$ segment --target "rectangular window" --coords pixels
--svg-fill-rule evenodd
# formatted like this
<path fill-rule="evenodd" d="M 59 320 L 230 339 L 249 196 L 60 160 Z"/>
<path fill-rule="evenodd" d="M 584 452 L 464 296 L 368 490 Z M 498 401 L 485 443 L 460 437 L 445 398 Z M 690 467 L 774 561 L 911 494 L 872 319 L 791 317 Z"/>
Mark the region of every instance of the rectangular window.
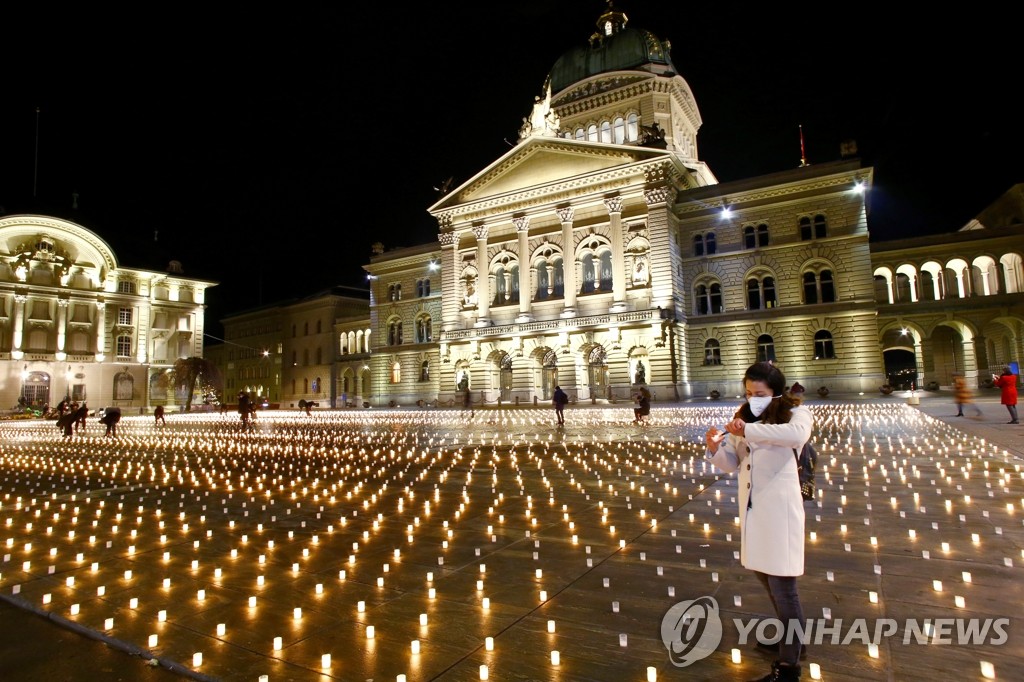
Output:
<path fill-rule="evenodd" d="M 116 355 L 119 357 L 127 357 L 131 355 L 131 337 L 126 335 L 117 336 L 116 345 Z"/>
<path fill-rule="evenodd" d="M 132 308 L 119 308 L 118 313 L 118 325 L 132 325 L 133 313 Z"/>

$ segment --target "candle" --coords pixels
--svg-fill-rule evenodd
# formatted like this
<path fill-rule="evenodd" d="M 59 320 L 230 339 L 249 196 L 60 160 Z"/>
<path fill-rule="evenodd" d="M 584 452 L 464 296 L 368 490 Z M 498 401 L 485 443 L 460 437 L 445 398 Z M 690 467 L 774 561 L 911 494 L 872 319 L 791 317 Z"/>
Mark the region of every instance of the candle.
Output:
<path fill-rule="evenodd" d="M 198 667 L 202 665 L 203 656 L 202 652 L 197 652 L 193 654 L 193 666 Z"/>
<path fill-rule="evenodd" d="M 488 665 L 481 665 L 479 669 L 479 676 L 481 680 L 489 680 Z"/>
<path fill-rule="evenodd" d="M 273 638 L 273 651 L 280 651 L 282 648 L 282 637 L 278 636 Z"/>
<path fill-rule="evenodd" d="M 739 664 L 741 661 L 741 656 L 740 649 L 734 647 L 731 651 L 731 659 L 734 664 Z"/>
<path fill-rule="evenodd" d="M 420 654 L 420 644 L 419 640 L 411 640 L 411 650 L 412 654 Z"/>
<path fill-rule="evenodd" d="M 981 661 L 980 665 L 982 677 L 986 679 L 995 679 L 995 671 L 993 663 L 986 661 Z"/>
<path fill-rule="evenodd" d="M 226 632 L 226 624 L 221 623 L 216 626 L 216 632 L 218 636 L 224 636 Z"/>
<path fill-rule="evenodd" d="M 878 649 L 878 645 L 873 643 L 868 645 L 868 653 L 871 658 L 878 658 L 879 654 Z"/>
<path fill-rule="evenodd" d="M 321 655 L 321 668 L 331 668 L 331 653 Z"/>
<path fill-rule="evenodd" d="M 157 634 L 150 634 L 148 640 L 148 644 L 151 648 L 157 646 L 158 638 Z"/>
<path fill-rule="evenodd" d="M 489 636 L 485 638 L 485 649 L 489 651 L 493 650 L 494 646 L 494 642 L 493 637 Z"/>
<path fill-rule="evenodd" d="M 552 650 L 550 654 L 551 664 L 556 666 L 560 664 L 560 653 L 556 650 Z"/>
<path fill-rule="evenodd" d="M 368 625 L 366 631 L 366 638 L 369 639 L 373 639 L 375 636 L 375 630 L 374 626 L 370 625 Z"/>
<path fill-rule="evenodd" d="M 422 626 L 426 626 L 428 623 L 428 615 L 425 613 L 423 613 L 419 615 L 419 624 Z"/>
<path fill-rule="evenodd" d="M 812 680 L 821 680 L 820 664 L 816 663 L 809 663 L 809 670 L 810 676 Z"/>
<path fill-rule="evenodd" d="M 554 620 L 548 620 L 547 623 L 547 629 L 548 633 L 554 633 L 556 628 L 556 625 Z"/>
<path fill-rule="evenodd" d="M 656 682 L 657 678 L 657 669 L 653 666 L 647 666 L 647 682 Z"/>

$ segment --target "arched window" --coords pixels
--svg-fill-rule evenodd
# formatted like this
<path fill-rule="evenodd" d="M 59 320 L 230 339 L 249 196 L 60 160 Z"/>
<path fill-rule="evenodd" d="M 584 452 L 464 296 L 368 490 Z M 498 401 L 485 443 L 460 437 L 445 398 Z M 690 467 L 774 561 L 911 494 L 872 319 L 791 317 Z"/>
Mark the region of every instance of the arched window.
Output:
<path fill-rule="evenodd" d="M 401 345 L 402 343 L 402 324 L 400 320 L 392 320 L 388 326 L 388 346 Z"/>
<path fill-rule="evenodd" d="M 769 229 L 767 224 L 762 223 L 757 226 L 757 247 L 763 247 L 768 246 L 770 242 Z"/>
<path fill-rule="evenodd" d="M 591 124 L 587 130 L 587 140 L 593 142 L 598 141 L 598 128 L 596 124 Z"/>
<path fill-rule="evenodd" d="M 420 371 L 420 375 L 419 382 L 425 382 L 429 381 L 429 361 L 425 360 L 421 362 Z"/>
<path fill-rule="evenodd" d="M 599 256 L 599 285 L 601 290 L 606 291 L 612 291 L 613 279 L 611 255 L 611 251 L 604 251 Z"/>
<path fill-rule="evenodd" d="M 423 315 L 416 319 L 416 343 L 426 343 L 430 342 L 432 335 L 432 325 L 430 315 Z"/>
<path fill-rule="evenodd" d="M 704 349 L 704 360 L 703 364 L 706 366 L 715 365 L 721 365 L 721 353 L 720 344 L 717 339 L 709 339 L 705 342 Z"/>
<path fill-rule="evenodd" d="M 766 334 L 758 336 L 757 343 L 757 361 L 762 362 L 775 361 L 776 359 L 773 336 Z"/>
<path fill-rule="evenodd" d="M 769 275 L 760 275 L 752 277 L 747 280 L 747 297 L 748 309 L 752 310 L 773 308 L 777 306 L 774 278 Z"/>
<path fill-rule="evenodd" d="M 810 271 L 803 273 L 804 304 L 811 304 L 831 302 L 835 302 L 836 297 L 832 271 L 827 268 L 817 272 Z"/>
<path fill-rule="evenodd" d="M 705 236 L 705 248 L 707 255 L 714 255 L 716 252 L 716 238 L 714 232 L 708 232 Z"/>
<path fill-rule="evenodd" d="M 617 117 L 614 121 L 612 126 L 614 143 L 621 144 L 625 142 L 625 120 L 621 117 Z"/>
<path fill-rule="evenodd" d="M 798 222 L 800 233 L 800 238 L 804 241 L 811 240 L 813 236 L 812 225 L 810 217 L 805 216 L 800 218 Z"/>
<path fill-rule="evenodd" d="M 744 248 L 748 249 L 752 249 L 756 247 L 755 232 L 753 225 L 744 226 L 743 232 L 744 244 Z"/>
<path fill-rule="evenodd" d="M 694 236 L 693 240 L 694 252 L 694 256 L 700 257 L 704 255 L 704 239 L 703 235 L 698 234 Z"/>
<path fill-rule="evenodd" d="M 638 140 L 639 120 L 637 114 L 630 114 L 627 118 L 626 139 L 632 142 Z"/>
<path fill-rule="evenodd" d="M 835 354 L 832 334 L 826 330 L 819 330 L 814 337 L 814 360 L 827 359 L 835 359 Z"/>
<path fill-rule="evenodd" d="M 600 141 L 606 143 L 612 143 L 612 136 L 611 125 L 609 121 L 604 121 L 601 123 L 600 134 Z"/>
<path fill-rule="evenodd" d="M 575 139 L 580 140 L 584 140 L 586 134 L 584 129 L 582 128 L 578 128 L 575 132 Z"/>
<path fill-rule="evenodd" d="M 721 285 L 716 282 L 698 284 L 695 294 L 696 304 L 696 314 L 701 315 L 723 312 Z"/>
<path fill-rule="evenodd" d="M 580 293 L 590 293 L 595 291 L 596 275 L 596 269 L 594 255 L 588 253 L 583 256 L 581 260 L 581 276 Z"/>
<path fill-rule="evenodd" d="M 311 392 L 315 394 L 315 393 L 319 393 L 320 387 L 320 379 L 321 378 L 317 377 L 312 380 L 311 387 Z"/>
<path fill-rule="evenodd" d="M 401 364 L 397 361 L 391 366 L 390 382 L 394 384 L 400 383 L 401 379 Z"/>
<path fill-rule="evenodd" d="M 814 237 L 815 239 L 827 237 L 827 221 L 824 215 L 819 214 L 814 216 L 813 225 L 814 223 Z"/>

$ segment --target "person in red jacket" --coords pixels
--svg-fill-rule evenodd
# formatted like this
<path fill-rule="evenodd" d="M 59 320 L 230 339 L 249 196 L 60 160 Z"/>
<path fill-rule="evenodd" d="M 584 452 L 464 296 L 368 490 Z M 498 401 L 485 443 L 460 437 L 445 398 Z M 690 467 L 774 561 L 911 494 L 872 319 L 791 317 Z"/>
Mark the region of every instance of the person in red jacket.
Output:
<path fill-rule="evenodd" d="M 1010 424 L 1019 424 L 1017 409 L 1017 376 L 1013 374 L 1010 368 L 1006 367 L 1000 376 L 992 375 L 994 386 L 1001 388 L 1001 403 L 1006 406 L 1011 418 Z"/>

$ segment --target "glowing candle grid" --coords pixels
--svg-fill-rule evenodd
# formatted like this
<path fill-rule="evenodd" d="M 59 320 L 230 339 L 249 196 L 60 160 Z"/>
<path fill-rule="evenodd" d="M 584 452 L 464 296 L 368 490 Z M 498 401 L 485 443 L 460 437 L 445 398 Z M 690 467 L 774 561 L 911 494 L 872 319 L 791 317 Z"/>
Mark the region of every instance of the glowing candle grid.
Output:
<path fill-rule="evenodd" d="M 446 649 L 431 644 L 445 628 L 479 634 L 480 660 L 461 663 L 481 679 L 497 678 L 521 665 L 570 677 L 586 668 L 576 624 L 559 613 L 583 592 L 593 596 L 582 605 L 612 645 L 629 648 L 627 679 L 650 679 L 671 669 L 667 655 L 637 662 L 635 641 L 647 641 L 668 605 L 704 594 L 718 594 L 722 609 L 760 608 L 756 589 L 748 599 L 716 588 L 750 578 L 737 562 L 740 544 L 736 477 L 716 471 L 704 457 L 703 430 L 728 418 L 735 405 L 656 408 L 654 425 L 641 432 L 630 427 L 632 408 L 582 409 L 573 414 L 579 429 L 551 430 L 547 410 L 495 410 L 470 421 L 457 410 L 323 411 L 312 421 L 291 411 L 261 413 L 257 429 L 240 432 L 230 415 L 177 414 L 160 430 L 144 418 L 124 417 L 116 441 L 94 433 L 63 440 L 51 423 L 0 421 L 0 589 L 4 594 L 156 652 L 172 648 L 205 675 L 229 677 L 239 655 L 267 658 L 265 674 L 274 679 L 273 657 L 331 676 L 415 680 L 422 664 Z M 1024 555 L 1006 546 L 1000 536 L 1024 521 L 1021 465 L 1008 453 L 901 404 L 814 404 L 819 462 L 818 495 L 806 506 L 808 581 L 859 591 L 871 612 L 881 618 L 900 593 L 888 581 L 900 579 L 933 609 L 957 617 L 983 602 L 976 592 L 995 578 L 1014 580 Z M 709 655 L 707 664 L 756 676 L 760 659 L 730 645 Z M 300 644 L 321 629 L 325 615 L 342 623 L 342 641 L 315 640 L 322 648 Z M 636 572 L 663 597 L 658 610 L 646 610 L 631 579 Z M 890 577 L 889 557 L 907 554 L 920 561 L 919 575 Z M 994 680 L 995 667 L 969 647 L 958 647 L 966 666 Z M 509 619 L 528 621 L 531 613 L 543 614 L 540 627 L 514 637 L 499 632 Z M 824 655 L 807 668 L 811 679 L 828 678 L 828 657 Z M 858 654 L 891 665 L 887 647 L 868 646 Z M 397 623 L 390 605 L 398 600 L 413 607 L 408 623 Z M 843 608 L 804 604 L 829 619 L 844 617 Z M 192 626 L 198 612 L 217 608 L 214 625 Z M 477 608 L 450 610 L 471 595 Z M 249 632 L 260 633 L 260 646 L 246 646 Z M 863 572 L 847 557 L 865 557 Z M 342 655 L 359 646 L 366 656 Z"/>

